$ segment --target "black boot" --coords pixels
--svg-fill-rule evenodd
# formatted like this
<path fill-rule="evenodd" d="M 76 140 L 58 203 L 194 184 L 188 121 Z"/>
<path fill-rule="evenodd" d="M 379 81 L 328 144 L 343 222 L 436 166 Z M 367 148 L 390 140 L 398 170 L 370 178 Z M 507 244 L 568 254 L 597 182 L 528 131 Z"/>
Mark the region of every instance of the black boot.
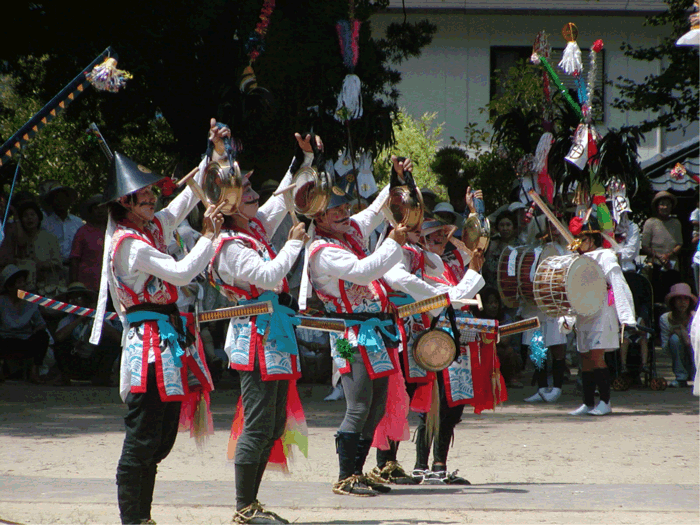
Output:
<path fill-rule="evenodd" d="M 256 501 L 256 485 L 257 475 L 259 467 L 259 463 L 243 464 L 235 463 L 236 509 L 239 511 L 246 508 Z"/>
<path fill-rule="evenodd" d="M 358 463 L 358 451 L 360 439 L 360 433 L 348 432 L 339 432 L 336 435 L 336 448 L 339 458 L 339 481 L 333 487 L 333 492 L 337 494 L 346 495 L 365 496 L 375 496 L 379 493 L 367 486 L 363 479 L 355 474 L 356 467 Z M 368 447 L 361 464 L 363 465 L 369 448 Z"/>
<path fill-rule="evenodd" d="M 142 522 L 148 523 L 151 518 L 151 509 L 154 489 L 157 472 L 157 464 L 154 464 L 144 470 L 142 477 L 142 481 L 140 495 L 140 517 Z"/>
<path fill-rule="evenodd" d="M 127 470 L 120 466 L 117 473 L 118 501 L 120 513 L 120 517 L 122 525 L 140 525 L 141 521 L 140 505 L 140 501 L 142 481 L 142 469 L 134 467 Z"/>

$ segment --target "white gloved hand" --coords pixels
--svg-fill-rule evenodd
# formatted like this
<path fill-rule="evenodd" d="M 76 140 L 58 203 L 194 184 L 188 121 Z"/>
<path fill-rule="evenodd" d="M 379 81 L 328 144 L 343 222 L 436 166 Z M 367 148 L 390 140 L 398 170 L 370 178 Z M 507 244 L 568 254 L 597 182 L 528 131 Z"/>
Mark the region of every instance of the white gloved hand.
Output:
<path fill-rule="evenodd" d="M 558 324 L 560 333 L 565 334 L 572 332 L 576 320 L 575 316 L 562 316 L 558 318 Z"/>

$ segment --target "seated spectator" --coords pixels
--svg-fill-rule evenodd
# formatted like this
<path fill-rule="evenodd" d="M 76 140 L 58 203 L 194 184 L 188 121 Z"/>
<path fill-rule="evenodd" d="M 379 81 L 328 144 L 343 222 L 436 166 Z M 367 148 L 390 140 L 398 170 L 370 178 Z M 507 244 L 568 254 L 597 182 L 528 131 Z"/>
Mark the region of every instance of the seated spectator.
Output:
<path fill-rule="evenodd" d="M 94 318 L 73 314 L 69 314 L 60 320 L 56 330 L 54 338 L 56 343 L 54 349 L 57 365 L 61 373 L 63 384 L 69 386 L 73 379 L 90 379 L 93 385 L 100 386 L 111 386 L 110 377 L 115 360 L 119 357 L 121 350 L 121 323 L 117 320 L 104 322 L 102 336 L 99 346 L 88 343 Z M 94 308 L 97 298 L 97 293 L 89 289 L 79 282 L 74 282 L 69 285 L 67 292 L 57 297 L 58 300 L 86 308 Z"/>
<path fill-rule="evenodd" d="M 43 229 L 55 236 L 59 244 L 62 263 L 66 266 L 66 277 L 73 240 L 77 232 L 84 224 L 82 220 L 69 212 L 70 206 L 77 201 L 78 195 L 75 189 L 63 185 L 56 181 L 49 181 L 43 184 L 42 202 L 46 212 L 46 218 L 42 225 Z"/>
<path fill-rule="evenodd" d="M 652 209 L 655 215 L 647 220 L 644 224 L 642 232 L 641 252 L 651 258 L 653 267 L 651 280 L 654 290 L 655 301 L 658 301 L 668 293 L 671 286 L 681 281 L 678 255 L 682 249 L 683 239 L 680 221 L 675 217 L 671 216 L 672 209 L 676 204 L 676 197 L 667 191 L 659 191 L 652 200 Z"/>
<path fill-rule="evenodd" d="M 672 286 L 670 291 L 666 296 L 665 301 L 669 311 L 663 314 L 659 320 L 662 349 L 670 353 L 672 361 L 672 368 L 676 379 L 669 383 L 668 387 L 685 387 L 689 377 L 694 377 L 695 373 L 689 331 L 697 301 L 697 297 L 692 294 L 689 285 L 685 283 L 679 283 Z"/>
<path fill-rule="evenodd" d="M 107 207 L 102 205 L 102 195 L 98 194 L 89 198 L 82 206 L 82 215 L 86 222 L 77 232 L 73 240 L 69 261 L 69 282 L 81 282 L 89 289 L 95 292 L 99 292 L 99 288 L 102 265 L 103 249 L 107 219 Z"/>
<path fill-rule="evenodd" d="M 506 388 L 523 388 L 523 384 L 519 380 L 523 364 L 519 354 L 519 334 L 502 338 L 497 344 L 497 352 L 498 358 L 501 364 L 501 373 L 506 383 Z M 480 295 L 482 302 L 484 308 L 482 312 L 477 312 L 477 317 L 488 319 L 493 319 L 499 321 L 499 325 L 513 322 L 513 319 L 504 311 L 500 296 L 498 292 L 495 288 L 486 286 L 480 291 Z"/>
<path fill-rule="evenodd" d="M 18 205 L 17 210 L 18 221 L 16 227 L 9 231 L 7 237 L 0 247 L 0 260 L 7 261 L 28 272 L 25 282 L 26 290 L 50 296 L 56 293 L 60 286 L 66 282 L 62 278 L 62 266 L 59 247 L 56 238 L 47 231 L 40 229 L 44 215 L 35 201 L 24 201 Z"/>
<path fill-rule="evenodd" d="M 49 334 L 46 329 L 46 324 L 39 311 L 38 305 L 20 299 L 17 295 L 18 289 L 23 289 L 28 272 L 10 263 L 0 274 L 0 358 L 24 361 L 31 360 L 31 366 L 29 374 L 29 382 L 38 383 L 42 382 L 38 372 L 47 352 L 49 341 Z"/>

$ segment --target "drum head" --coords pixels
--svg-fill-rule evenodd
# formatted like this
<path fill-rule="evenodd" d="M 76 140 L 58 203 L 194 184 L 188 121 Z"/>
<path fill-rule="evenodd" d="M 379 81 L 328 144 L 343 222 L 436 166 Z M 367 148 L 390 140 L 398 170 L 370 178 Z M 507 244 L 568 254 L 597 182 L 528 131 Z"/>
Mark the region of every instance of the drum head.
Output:
<path fill-rule="evenodd" d="M 313 167 L 303 167 L 294 175 L 293 182 L 296 186 L 293 191 L 293 195 L 295 211 L 300 214 L 311 217 L 325 210 L 329 200 L 329 193 L 331 185 L 328 180 L 328 175 L 324 172 L 320 172 Z"/>
<path fill-rule="evenodd" d="M 585 256 L 580 256 L 571 265 L 566 278 L 566 285 L 569 301 L 574 311 L 578 314 L 584 316 L 591 316 L 595 314 L 599 311 L 603 304 L 607 303 L 607 288 L 605 276 L 600 265 L 590 258 Z"/>
<path fill-rule="evenodd" d="M 413 354 L 416 364 L 425 370 L 435 372 L 442 370 L 448 367 L 456 357 L 456 349 L 453 337 L 445 331 L 440 329 L 425 331 L 418 335 L 413 346 Z"/>

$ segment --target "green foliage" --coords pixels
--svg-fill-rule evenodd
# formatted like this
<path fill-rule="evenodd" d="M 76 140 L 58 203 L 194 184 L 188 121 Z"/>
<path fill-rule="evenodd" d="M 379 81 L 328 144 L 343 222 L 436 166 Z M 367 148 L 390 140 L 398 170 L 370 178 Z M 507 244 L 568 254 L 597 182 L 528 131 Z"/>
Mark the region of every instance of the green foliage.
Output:
<path fill-rule="evenodd" d="M 445 189 L 436 185 L 439 183 L 437 175 L 431 167 L 436 153 L 442 130 L 442 124 L 433 125 L 438 113 L 426 113 L 418 119 L 414 119 L 403 108 L 397 113 L 393 123 L 393 129 L 395 140 L 393 147 L 382 149 L 374 160 L 373 169 L 377 184 L 381 187 L 390 181 L 391 155 L 407 157 L 411 159 L 413 164 L 413 175 L 417 185 L 421 187 L 429 187 L 435 190 L 438 195 L 444 199 L 446 195 Z"/>
<path fill-rule="evenodd" d="M 634 47 L 627 42 L 621 47 L 626 57 L 643 61 L 661 61 L 663 69 L 661 73 L 648 75 L 641 83 L 619 76 L 615 85 L 620 91 L 620 96 L 613 100 L 612 106 L 623 111 L 651 112 L 653 116 L 634 128 L 644 133 L 659 127 L 668 131 L 675 130 L 697 121 L 699 108 L 698 87 L 700 80 L 698 47 L 692 46 L 675 46 L 677 39 L 689 30 L 688 11 L 693 6 L 693 0 L 664 0 L 669 10 L 646 18 L 645 26 L 670 26 L 670 35 L 661 39 L 657 45 L 646 47 Z"/>
<path fill-rule="evenodd" d="M 88 100 L 95 94 L 88 91 L 50 122 L 23 148 L 19 182 L 16 189 L 37 193 L 41 183 L 47 180 L 55 179 L 77 190 L 82 199 L 96 193 L 101 193 L 105 184 L 108 162 L 100 150 L 96 138 L 86 132 L 89 123 L 94 122 L 104 128 L 104 119 L 99 100 Z M 21 74 L 6 73 L 0 76 L 0 105 L 3 110 L 0 114 L 0 136 L 9 137 L 44 106 L 38 87 L 47 73 L 47 65 L 51 59 L 47 54 L 39 57 L 27 56 L 20 59 Z M 129 123 L 118 138 L 112 141 L 106 132 L 111 148 L 121 151 L 131 158 L 158 171 L 173 163 L 173 158 L 168 152 L 174 146 L 174 136 L 163 118 L 146 120 L 143 126 L 140 122 Z M 10 163 L 2 172 L 0 182 L 8 192 L 16 166 Z"/>
<path fill-rule="evenodd" d="M 153 0 L 146 2 L 123 0 L 104 21 L 95 16 L 94 1 L 73 0 L 68 10 L 64 2 L 20 3 L 13 7 L 12 23 L 0 34 L 4 72 L 19 79 L 17 96 L 33 99 L 40 108 L 108 44 L 119 54 L 119 66 L 135 76 L 119 94 L 85 94 L 67 110 L 64 119 L 75 122 L 74 132 L 62 138 L 73 141 L 66 148 L 82 147 L 77 137 L 94 120 L 113 147 L 156 171 L 168 172 L 177 163 L 185 170 L 194 164 L 205 150 L 209 118 L 213 117 L 230 125 L 236 138 L 243 143 L 240 163 L 255 168 L 254 184 L 269 178 L 281 178 L 297 145 L 292 134 L 312 129 L 322 136 L 328 151 L 339 151 L 346 147 L 348 128 L 333 118 L 338 94 L 348 71 L 342 60 L 335 25 L 338 20 L 350 18 L 348 1 L 311 2 L 303 0 L 276 0 L 261 54 L 253 64 L 258 86 L 266 89 L 275 103 L 266 107 L 269 98 L 260 91 L 243 95 L 240 90 L 241 71 L 250 63 L 246 47 L 258 21 L 263 0 Z M 391 116 L 397 111 L 399 74 L 391 64 L 416 55 L 429 42 L 437 28 L 426 22 L 391 25 L 385 38 L 373 38 L 369 16 L 388 7 L 388 0 L 356 0 L 353 15 L 362 22 L 359 38 L 359 60 L 355 70 L 362 82 L 364 117 L 350 124 L 354 147 L 376 152 L 393 144 Z M 25 57 L 51 55 L 43 64 L 41 78 L 26 70 L 22 62 Z M 72 170 L 99 189 L 105 167 L 87 175 L 83 167 L 69 163 Z M 156 113 L 162 114 L 164 121 L 153 120 Z M 56 122 L 41 133 L 52 132 Z"/>

